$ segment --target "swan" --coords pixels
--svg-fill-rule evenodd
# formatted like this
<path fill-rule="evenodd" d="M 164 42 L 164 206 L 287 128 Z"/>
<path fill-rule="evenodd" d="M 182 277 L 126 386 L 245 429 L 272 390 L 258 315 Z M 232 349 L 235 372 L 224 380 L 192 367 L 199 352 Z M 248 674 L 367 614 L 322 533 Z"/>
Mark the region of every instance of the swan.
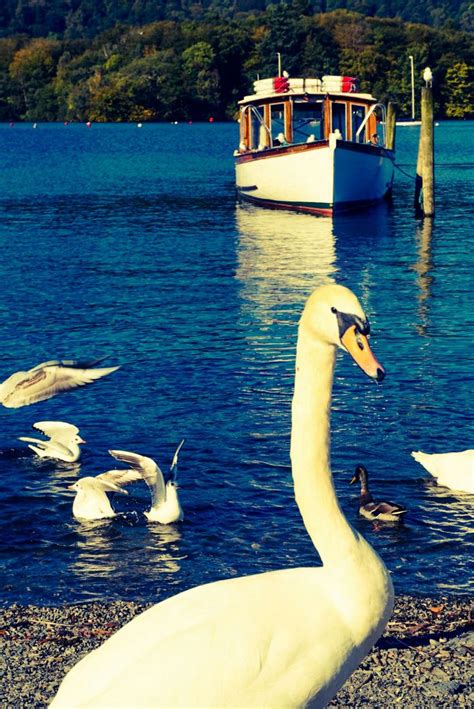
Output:
<path fill-rule="evenodd" d="M 55 360 L 42 363 L 26 371 L 20 371 L 13 374 L 0 384 L 0 403 L 7 408 L 18 408 L 48 399 L 59 393 L 90 383 L 117 370 L 119 366 L 95 368 L 104 358 L 87 362 L 72 360 Z"/>
<path fill-rule="evenodd" d="M 137 471 L 127 469 L 125 470 L 111 470 L 95 476 L 89 476 L 81 478 L 74 483 L 68 486 L 68 489 L 76 491 L 72 509 L 73 516 L 79 520 L 97 520 L 116 516 L 106 492 L 114 492 L 128 494 L 122 486 L 142 479 L 142 475 Z"/>
<path fill-rule="evenodd" d="M 19 440 L 29 443 L 28 447 L 36 453 L 41 458 L 50 458 L 66 462 L 76 462 L 80 457 L 80 446 L 86 442 L 79 435 L 79 430 L 75 425 L 60 421 L 41 421 L 33 424 L 33 428 L 38 431 L 49 437 L 49 440 L 44 440 L 31 437 L 19 437 Z"/>
<path fill-rule="evenodd" d="M 468 449 L 463 451 L 437 454 L 430 454 L 419 451 L 414 451 L 410 454 L 418 462 L 436 479 L 438 484 L 454 490 L 462 491 L 474 494 L 474 449 Z"/>
<path fill-rule="evenodd" d="M 177 475 L 178 467 L 178 456 L 184 441 L 182 439 L 174 454 L 170 468 L 170 477 L 166 484 L 161 470 L 153 459 L 136 453 L 118 450 L 110 450 L 109 453 L 118 460 L 127 463 L 139 472 L 149 487 L 151 492 L 152 504 L 150 510 L 144 513 L 148 521 L 168 524 L 183 520 L 183 514 L 178 495 Z"/>
<path fill-rule="evenodd" d="M 360 481 L 361 485 L 361 491 L 359 503 L 359 514 L 364 517 L 371 520 L 394 522 L 400 522 L 407 511 L 407 509 L 395 503 L 384 501 L 374 501 L 369 489 L 368 482 L 368 471 L 364 466 L 358 465 L 355 470 L 355 473 L 349 484 L 352 484 Z"/>
<path fill-rule="evenodd" d="M 51 707 L 324 707 L 369 651 L 383 631 L 393 608 L 393 589 L 390 576 L 381 559 L 360 534 L 349 525 L 337 501 L 329 463 L 329 416 L 336 347 L 348 351 L 368 375 L 380 382 L 385 372 L 373 355 L 367 342 L 368 323 L 356 296 L 344 286 L 332 285 L 318 288 L 307 302 L 299 326 L 292 417 L 291 456 L 295 495 L 307 531 L 322 560 L 324 566 L 293 568 L 222 580 L 192 588 L 160 602 L 132 620 L 82 660 L 65 677 Z"/>

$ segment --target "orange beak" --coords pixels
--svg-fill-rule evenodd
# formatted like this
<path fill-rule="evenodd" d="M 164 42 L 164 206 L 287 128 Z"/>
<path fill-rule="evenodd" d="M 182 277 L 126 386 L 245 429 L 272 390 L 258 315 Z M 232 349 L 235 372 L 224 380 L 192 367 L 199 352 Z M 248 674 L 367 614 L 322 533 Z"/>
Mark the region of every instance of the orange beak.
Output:
<path fill-rule="evenodd" d="M 374 356 L 370 347 L 366 336 L 360 333 L 355 324 L 346 329 L 341 339 L 341 343 L 357 364 L 368 376 L 374 379 L 379 383 L 384 379 L 386 373 L 384 369 Z"/>

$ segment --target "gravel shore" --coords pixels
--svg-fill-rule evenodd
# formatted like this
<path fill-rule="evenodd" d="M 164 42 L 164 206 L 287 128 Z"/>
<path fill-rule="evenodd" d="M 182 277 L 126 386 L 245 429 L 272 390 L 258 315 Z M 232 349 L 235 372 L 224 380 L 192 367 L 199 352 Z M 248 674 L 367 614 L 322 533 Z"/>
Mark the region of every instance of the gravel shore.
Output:
<path fill-rule="evenodd" d="M 384 635 L 351 678 L 346 682 L 330 705 L 334 707 L 474 707 L 474 690 L 473 675 L 474 633 L 472 625 L 472 603 L 465 597 L 452 598 L 442 597 L 434 599 L 399 596 L 396 601 L 395 611 Z M 11 606 L 0 610 L 0 691 L 2 709 L 44 707 L 52 699 L 65 673 L 85 654 L 99 645 L 114 632 L 147 607 L 133 602 L 95 603 L 59 607 Z"/>

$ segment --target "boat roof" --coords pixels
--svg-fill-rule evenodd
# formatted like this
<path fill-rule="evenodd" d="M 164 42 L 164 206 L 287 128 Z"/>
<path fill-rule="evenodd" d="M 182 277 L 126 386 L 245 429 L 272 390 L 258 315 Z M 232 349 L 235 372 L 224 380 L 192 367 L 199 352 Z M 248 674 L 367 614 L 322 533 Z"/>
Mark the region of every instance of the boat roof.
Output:
<path fill-rule="evenodd" d="M 333 76 L 326 75 L 321 78 L 295 78 L 285 75 L 263 79 L 258 79 L 253 83 L 254 94 L 248 95 L 238 102 L 241 105 L 274 101 L 275 99 L 288 100 L 292 98 L 305 100 L 329 97 L 335 99 L 354 100 L 368 102 L 376 102 L 376 98 L 368 93 L 362 93 L 358 91 L 358 82 L 357 78 L 337 75 Z"/>
<path fill-rule="evenodd" d="M 271 99 L 273 100 L 278 99 L 300 98 L 309 97 L 315 99 L 320 98 L 322 99 L 328 96 L 332 98 L 339 98 L 347 100 L 357 100 L 369 102 L 376 102 L 376 98 L 367 93 L 323 91 L 325 90 L 318 91 L 306 90 L 307 91 L 289 89 L 291 90 L 283 93 L 272 91 L 258 93 L 246 96 L 237 103 L 240 105 L 251 103 L 257 103 Z"/>

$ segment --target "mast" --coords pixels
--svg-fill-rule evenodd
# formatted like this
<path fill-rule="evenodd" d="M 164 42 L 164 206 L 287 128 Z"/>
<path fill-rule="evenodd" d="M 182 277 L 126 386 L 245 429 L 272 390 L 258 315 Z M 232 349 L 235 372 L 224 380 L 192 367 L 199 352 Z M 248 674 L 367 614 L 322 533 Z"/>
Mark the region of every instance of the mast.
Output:
<path fill-rule="evenodd" d="M 411 66 L 411 92 L 412 114 L 412 120 L 416 119 L 415 118 L 415 98 L 414 75 L 414 60 L 412 55 L 409 55 L 410 62 Z"/>

